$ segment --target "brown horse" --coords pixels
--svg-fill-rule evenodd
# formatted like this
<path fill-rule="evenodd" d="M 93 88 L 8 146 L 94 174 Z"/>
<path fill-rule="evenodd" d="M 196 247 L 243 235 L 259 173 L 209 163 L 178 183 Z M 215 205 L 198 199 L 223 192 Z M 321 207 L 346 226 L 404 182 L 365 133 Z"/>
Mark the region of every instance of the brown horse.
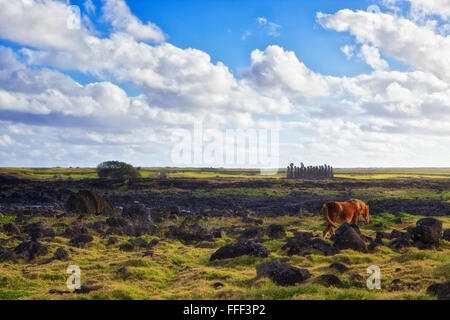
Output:
<path fill-rule="evenodd" d="M 362 201 L 357 199 L 351 199 L 345 202 L 340 202 L 332 201 L 325 203 L 322 207 L 321 212 L 324 216 L 329 225 L 326 228 L 323 233 L 324 239 L 328 232 L 334 233 L 333 228 L 337 229 L 338 227 L 335 222 L 340 223 L 347 222 L 357 224 L 361 215 L 364 215 L 366 222 L 369 223 L 370 222 L 369 211 L 369 206 Z"/>

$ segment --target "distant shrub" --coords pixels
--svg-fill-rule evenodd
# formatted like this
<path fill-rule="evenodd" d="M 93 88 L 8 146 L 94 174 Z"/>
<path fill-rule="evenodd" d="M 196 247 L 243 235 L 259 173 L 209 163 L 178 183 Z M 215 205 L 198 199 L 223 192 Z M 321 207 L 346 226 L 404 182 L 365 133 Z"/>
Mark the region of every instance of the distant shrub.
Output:
<path fill-rule="evenodd" d="M 100 163 L 97 167 L 97 173 L 100 178 L 135 178 L 140 176 L 139 171 L 130 164 L 124 162 L 114 161 L 108 161 Z"/>

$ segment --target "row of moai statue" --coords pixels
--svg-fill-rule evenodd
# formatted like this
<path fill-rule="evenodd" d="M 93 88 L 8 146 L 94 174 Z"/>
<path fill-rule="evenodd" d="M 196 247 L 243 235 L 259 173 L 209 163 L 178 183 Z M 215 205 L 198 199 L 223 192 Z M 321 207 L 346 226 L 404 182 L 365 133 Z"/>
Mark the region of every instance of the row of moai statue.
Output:
<path fill-rule="evenodd" d="M 287 168 L 286 178 L 291 179 L 325 179 L 334 177 L 333 169 L 330 165 L 314 166 L 305 166 L 302 162 L 299 168 L 292 163 Z"/>

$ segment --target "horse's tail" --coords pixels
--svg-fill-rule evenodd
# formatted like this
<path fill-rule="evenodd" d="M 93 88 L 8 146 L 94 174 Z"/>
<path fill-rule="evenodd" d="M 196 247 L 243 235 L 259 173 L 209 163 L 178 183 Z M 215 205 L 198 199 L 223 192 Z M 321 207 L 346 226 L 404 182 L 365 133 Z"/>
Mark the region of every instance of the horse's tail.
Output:
<path fill-rule="evenodd" d="M 330 218 L 328 212 L 328 203 L 325 203 L 322 207 L 321 212 L 324 216 L 328 223 L 333 227 L 337 229 L 338 227 Z"/>

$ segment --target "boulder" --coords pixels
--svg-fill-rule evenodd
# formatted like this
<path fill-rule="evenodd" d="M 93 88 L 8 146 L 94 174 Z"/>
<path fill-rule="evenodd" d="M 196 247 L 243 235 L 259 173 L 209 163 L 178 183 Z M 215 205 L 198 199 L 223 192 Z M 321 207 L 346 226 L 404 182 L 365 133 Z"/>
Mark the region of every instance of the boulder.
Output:
<path fill-rule="evenodd" d="M 77 247 L 84 247 L 86 243 L 92 242 L 93 241 L 93 237 L 91 235 L 87 234 L 79 234 L 72 238 L 69 242 L 69 244 L 74 246 Z"/>
<path fill-rule="evenodd" d="M 115 237 L 109 237 L 108 242 L 107 240 L 107 245 L 113 245 L 119 241 L 119 239 Z"/>
<path fill-rule="evenodd" d="M 71 212 L 77 212 L 83 214 L 89 214 L 89 215 L 105 213 L 112 213 L 118 211 L 114 207 L 99 195 L 95 192 L 87 190 L 80 190 L 77 194 L 73 194 L 69 197 L 65 203 L 65 210 Z"/>
<path fill-rule="evenodd" d="M 240 237 L 246 239 L 248 239 L 260 237 L 264 234 L 264 230 L 263 228 L 258 226 L 254 226 L 246 229 L 241 233 Z"/>
<path fill-rule="evenodd" d="M 133 240 L 130 240 L 130 242 L 133 246 L 142 248 L 146 248 L 148 245 L 147 241 L 141 238 L 137 238 Z"/>
<path fill-rule="evenodd" d="M 133 236 L 137 237 L 141 236 L 145 234 L 152 235 L 158 234 L 158 230 L 153 224 L 144 222 L 140 222 L 142 223 L 138 223 L 128 224 L 121 228 L 112 228 L 115 232 L 119 234 L 123 233 L 129 236 Z"/>
<path fill-rule="evenodd" d="M 17 258 L 16 253 L 15 255 L 14 251 L 2 251 L 4 252 L 0 252 L 0 262 L 14 261 L 15 262 Z"/>
<path fill-rule="evenodd" d="M 89 286 L 81 285 L 82 286 L 78 289 L 76 289 L 72 292 L 79 294 L 87 294 L 93 291 L 99 290 L 102 287 L 97 286 L 93 287 Z"/>
<path fill-rule="evenodd" d="M 416 226 L 413 230 L 412 228 L 411 236 L 414 244 L 422 248 L 429 247 L 433 245 L 439 245 L 440 240 L 442 237 L 442 222 L 436 219 L 432 218 L 424 218 L 417 221 Z"/>
<path fill-rule="evenodd" d="M 3 230 L 6 232 L 13 234 L 19 235 L 21 234 L 20 230 L 14 222 L 10 222 L 8 223 L 3 225 Z"/>
<path fill-rule="evenodd" d="M 213 241 L 213 235 L 206 229 L 200 226 L 199 224 L 195 223 L 194 225 L 188 226 L 186 224 L 182 224 L 179 226 L 169 226 L 168 230 L 165 235 L 168 238 L 172 239 L 176 239 L 184 243 L 189 244 L 194 242 L 203 241 Z"/>
<path fill-rule="evenodd" d="M 343 283 L 342 282 L 338 277 L 332 274 L 324 274 L 326 275 L 322 275 L 316 278 L 315 281 L 316 282 L 322 285 L 329 287 L 331 286 L 338 287 L 342 286 Z"/>
<path fill-rule="evenodd" d="M 243 222 L 246 223 L 263 224 L 263 220 L 262 219 L 258 219 L 247 216 L 244 216 L 242 219 Z"/>
<path fill-rule="evenodd" d="M 291 238 L 288 238 L 286 244 L 281 248 L 284 250 L 288 249 L 287 255 L 289 256 L 296 255 L 294 254 L 302 255 L 304 251 L 310 248 L 311 248 L 311 241 L 308 239 L 307 239 L 295 237 Z"/>
<path fill-rule="evenodd" d="M 120 250 L 125 251 L 130 251 L 134 250 L 134 246 L 130 243 L 123 243 L 125 244 L 121 244 L 119 247 Z"/>
<path fill-rule="evenodd" d="M 445 231 L 444 229 L 443 235 L 443 239 L 447 241 L 450 241 L 450 229 L 446 229 Z"/>
<path fill-rule="evenodd" d="M 30 261 L 34 259 L 35 257 L 45 255 L 48 253 L 48 247 L 36 241 L 24 241 L 15 248 L 14 251 L 15 255 L 20 258 L 24 258 L 25 260 Z"/>
<path fill-rule="evenodd" d="M 284 286 L 290 286 L 299 283 L 303 282 L 312 276 L 307 269 L 299 269 L 295 267 L 277 260 L 273 261 L 267 262 L 257 266 L 256 268 L 257 276 L 258 278 L 263 277 L 267 277 L 279 285 Z"/>
<path fill-rule="evenodd" d="M 92 229 L 96 231 L 98 233 L 103 233 L 103 232 L 107 225 L 105 221 L 97 221 L 91 224 Z"/>
<path fill-rule="evenodd" d="M 109 217 L 106 221 L 106 224 L 111 227 L 122 227 L 127 225 L 128 224 L 127 220 L 119 216 L 111 216 L 113 217 Z"/>
<path fill-rule="evenodd" d="M 366 251 L 366 246 L 359 230 L 358 226 L 355 224 L 350 224 L 346 222 L 340 226 L 336 231 L 333 237 L 334 241 L 334 246 L 340 250 L 347 249 L 351 249 L 359 251 Z"/>
<path fill-rule="evenodd" d="M 311 247 L 318 250 L 323 252 L 325 256 L 332 256 L 337 254 L 341 251 L 339 249 L 331 245 L 324 240 L 319 238 L 316 238 L 311 241 Z"/>
<path fill-rule="evenodd" d="M 409 239 L 402 237 L 401 238 L 397 238 L 391 241 L 388 245 L 390 248 L 398 250 L 399 249 L 412 246 L 412 244 Z"/>
<path fill-rule="evenodd" d="M 54 237 L 55 233 L 53 229 L 49 227 L 45 226 L 45 224 L 41 221 L 37 222 L 28 224 L 24 227 L 24 233 L 27 233 L 30 237 L 32 241 L 36 241 L 42 237 Z"/>
<path fill-rule="evenodd" d="M 265 246 L 256 243 L 250 240 L 241 240 L 236 243 L 226 245 L 220 248 L 215 252 L 211 255 L 210 260 L 211 261 L 222 259 L 232 258 L 244 255 L 248 255 L 252 256 L 266 258 L 269 254 L 269 250 Z"/>
<path fill-rule="evenodd" d="M 67 260 L 69 258 L 69 254 L 68 253 L 64 248 L 60 247 L 55 251 L 53 258 L 53 259 L 60 260 Z"/>
<path fill-rule="evenodd" d="M 329 266 L 329 268 L 338 270 L 339 272 L 343 273 L 351 269 L 349 268 L 343 264 L 338 262 L 335 262 L 333 263 Z"/>
<path fill-rule="evenodd" d="M 280 238 L 284 238 L 286 235 L 285 229 L 283 225 L 277 224 L 271 224 L 267 229 L 267 234 L 270 238 L 275 239 Z"/>
<path fill-rule="evenodd" d="M 129 269 L 128 268 L 124 266 L 125 267 L 122 267 L 114 271 L 114 273 L 125 277 L 129 275 L 130 273 Z"/>
<path fill-rule="evenodd" d="M 166 210 L 162 209 L 158 209 L 154 208 L 155 209 L 151 209 L 150 214 L 151 219 L 156 223 L 162 223 L 164 220 L 169 218 L 169 214 Z"/>
<path fill-rule="evenodd" d="M 349 280 L 355 282 L 362 282 L 364 279 L 365 278 L 361 275 L 357 273 L 354 273 L 349 276 Z"/>
<path fill-rule="evenodd" d="M 64 235 L 70 238 L 72 238 L 77 235 L 82 234 L 88 234 L 88 230 L 86 226 L 79 224 L 81 223 L 75 222 L 65 228 Z"/>
<path fill-rule="evenodd" d="M 441 284 L 433 284 L 427 288 L 427 293 L 433 295 L 437 296 L 438 300 L 450 300 L 450 280 L 446 282 Z"/>
<path fill-rule="evenodd" d="M 405 234 L 399 231 L 400 230 L 393 229 L 391 232 L 389 239 L 394 239 L 402 237 L 405 237 Z"/>
<path fill-rule="evenodd" d="M 143 220 L 149 219 L 149 212 L 145 205 L 141 204 L 131 204 L 133 205 L 126 206 L 123 210 L 122 215 L 125 217 L 133 219 L 145 219 Z"/>

